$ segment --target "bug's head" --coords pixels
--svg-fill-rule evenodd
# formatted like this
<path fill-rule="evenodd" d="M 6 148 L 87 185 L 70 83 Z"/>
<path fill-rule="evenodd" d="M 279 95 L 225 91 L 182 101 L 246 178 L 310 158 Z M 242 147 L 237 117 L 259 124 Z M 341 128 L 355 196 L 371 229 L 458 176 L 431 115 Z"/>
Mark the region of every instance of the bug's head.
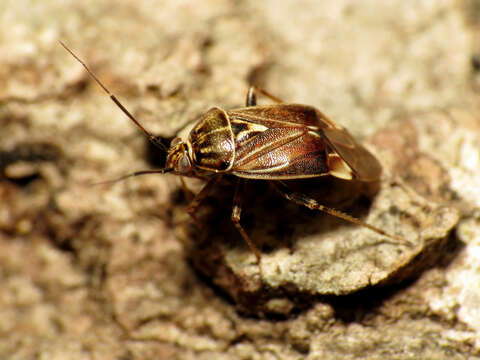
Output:
<path fill-rule="evenodd" d="M 173 172 L 180 175 L 189 175 L 193 170 L 192 162 L 190 157 L 188 143 L 184 142 L 179 138 L 174 138 L 171 143 L 166 162 L 165 169 L 173 169 Z"/>

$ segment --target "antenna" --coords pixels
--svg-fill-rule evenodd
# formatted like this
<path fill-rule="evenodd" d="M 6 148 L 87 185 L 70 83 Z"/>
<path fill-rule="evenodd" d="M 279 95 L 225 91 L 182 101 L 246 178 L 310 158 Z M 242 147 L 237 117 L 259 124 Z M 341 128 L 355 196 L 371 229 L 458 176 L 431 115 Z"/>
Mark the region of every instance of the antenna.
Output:
<path fill-rule="evenodd" d="M 109 91 L 106 87 L 88 67 L 78 56 L 61 41 L 58 42 L 83 66 L 88 73 L 95 81 L 106 93 L 110 98 L 121 110 L 129 119 L 133 121 L 138 128 L 148 137 L 149 141 L 157 147 L 167 152 L 169 151 L 166 146 L 161 142 L 159 138 L 153 135 L 144 128 L 140 123 L 123 105 L 117 98 L 116 96 Z"/>
<path fill-rule="evenodd" d="M 150 174 L 154 174 L 158 173 L 163 174 L 174 171 L 172 170 L 174 169 L 156 169 L 152 170 L 147 170 L 139 171 L 125 175 L 122 176 L 115 179 L 98 182 L 90 184 L 90 185 L 94 186 L 101 185 L 106 185 L 111 184 L 122 181 L 128 178 L 133 177 Z"/>

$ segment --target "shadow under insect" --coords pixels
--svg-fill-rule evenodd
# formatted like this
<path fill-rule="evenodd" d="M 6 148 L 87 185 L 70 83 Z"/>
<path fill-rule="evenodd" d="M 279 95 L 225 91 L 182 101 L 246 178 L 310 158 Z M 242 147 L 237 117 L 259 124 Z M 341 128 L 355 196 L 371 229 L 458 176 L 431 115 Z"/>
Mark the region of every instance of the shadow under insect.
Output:
<path fill-rule="evenodd" d="M 293 254 L 297 238 L 315 234 L 317 236 L 344 227 L 358 226 L 317 210 L 312 210 L 286 199 L 267 181 L 249 180 L 242 193 L 242 207 L 240 223 L 255 245 L 263 255 L 282 249 L 288 249 Z M 189 257 L 193 259 L 195 264 L 202 263 L 201 269 L 209 268 L 211 270 L 218 267 L 220 259 L 228 252 L 233 250 L 242 252 L 247 264 L 256 264 L 254 255 L 235 227 L 232 221 L 232 205 L 235 183 L 233 177 L 225 177 L 214 188 L 209 195 L 196 210 L 196 216 L 201 224 L 197 224 L 192 219 L 187 221 L 184 228 L 189 244 Z M 321 204 L 347 213 L 360 219 L 367 215 L 371 203 L 370 199 L 378 190 L 378 182 L 369 183 L 343 180 L 327 176 L 319 178 L 285 181 L 289 188 L 317 201 Z M 216 263 L 207 264 L 213 257 Z"/>

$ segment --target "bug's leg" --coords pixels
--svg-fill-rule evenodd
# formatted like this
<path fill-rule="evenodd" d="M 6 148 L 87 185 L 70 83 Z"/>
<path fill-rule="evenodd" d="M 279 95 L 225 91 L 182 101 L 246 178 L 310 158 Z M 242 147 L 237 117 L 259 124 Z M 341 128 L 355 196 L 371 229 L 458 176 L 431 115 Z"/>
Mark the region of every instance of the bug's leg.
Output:
<path fill-rule="evenodd" d="M 207 184 L 201 189 L 199 193 L 198 192 L 190 203 L 187 209 L 188 214 L 191 216 L 196 223 L 199 228 L 203 228 L 204 226 L 202 222 L 197 218 L 196 214 L 196 210 L 204 199 L 207 197 L 211 190 L 213 186 L 218 180 L 221 177 L 217 176 L 208 180 Z"/>
<path fill-rule="evenodd" d="M 330 215 L 340 218 L 344 220 L 367 228 L 377 233 L 399 242 L 403 243 L 409 247 L 415 246 L 409 241 L 401 237 L 387 233 L 383 230 L 337 210 L 325 206 L 320 204 L 314 199 L 307 196 L 301 193 L 294 191 L 282 182 L 271 182 L 277 191 L 284 197 L 289 200 L 296 202 L 296 203 L 307 207 L 313 210 L 319 210 L 327 213 Z"/>
<path fill-rule="evenodd" d="M 243 228 L 240 223 L 243 199 L 243 191 L 241 191 L 246 181 L 241 179 L 237 181 L 233 202 L 231 218 L 235 226 L 242 237 L 256 257 L 259 268 L 260 273 L 260 277 L 262 278 L 261 253 L 259 249 L 255 246 L 250 238 L 246 232 Z"/>
<path fill-rule="evenodd" d="M 246 101 L 246 105 L 247 107 L 251 106 L 255 106 L 257 103 L 256 94 L 256 90 L 255 92 L 256 87 L 254 86 L 250 86 L 248 91 L 247 94 Z"/>
<path fill-rule="evenodd" d="M 250 87 L 247 93 L 246 101 L 246 105 L 247 107 L 251 106 L 255 106 L 257 103 L 257 92 L 267 97 L 273 101 L 277 103 L 282 103 L 283 101 L 276 97 L 271 94 L 265 90 L 255 86 L 250 86 Z"/>
<path fill-rule="evenodd" d="M 186 184 L 183 176 L 180 176 L 180 181 L 182 189 L 184 193 L 185 198 L 186 198 L 188 203 L 190 204 L 193 200 L 195 197 L 194 193 L 188 188 Z"/>

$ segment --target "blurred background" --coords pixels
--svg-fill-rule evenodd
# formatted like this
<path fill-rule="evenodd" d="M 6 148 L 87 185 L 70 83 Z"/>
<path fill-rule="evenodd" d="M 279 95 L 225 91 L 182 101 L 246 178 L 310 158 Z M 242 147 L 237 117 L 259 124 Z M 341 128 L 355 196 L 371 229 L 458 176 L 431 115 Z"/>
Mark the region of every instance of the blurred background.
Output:
<path fill-rule="evenodd" d="M 480 353 L 480 272 L 478 254 L 480 243 L 480 122 L 479 118 L 480 62 L 480 1 L 457 1 L 318 1 L 166 0 L 112 1 L 4 0 L 0 5 L 0 359 L 199 359 L 398 358 L 463 359 Z M 59 39 L 77 53 L 150 131 L 167 139 L 212 106 L 228 108 L 243 106 L 249 84 L 259 85 L 285 101 L 314 105 L 363 140 L 384 128 L 400 129 L 391 144 L 406 150 L 411 142 L 441 166 L 443 172 L 425 174 L 419 164 L 416 175 L 428 181 L 431 198 L 459 208 L 463 219 L 455 234 L 465 246 L 451 264 L 426 271 L 419 280 L 385 297 L 373 308 L 355 307 L 341 316 L 331 304 L 320 302 L 292 318 L 271 320 L 244 318 L 236 312 L 233 304 L 190 267 L 173 231 L 177 219 L 171 198 L 180 185 L 174 176 L 144 176 L 107 187 L 87 185 L 163 164 L 163 158 L 153 156 L 141 134 L 87 75 L 83 68 L 58 44 Z M 441 197 L 442 186 L 455 193 L 455 198 Z M 349 308 L 348 299 L 341 309 Z"/>

